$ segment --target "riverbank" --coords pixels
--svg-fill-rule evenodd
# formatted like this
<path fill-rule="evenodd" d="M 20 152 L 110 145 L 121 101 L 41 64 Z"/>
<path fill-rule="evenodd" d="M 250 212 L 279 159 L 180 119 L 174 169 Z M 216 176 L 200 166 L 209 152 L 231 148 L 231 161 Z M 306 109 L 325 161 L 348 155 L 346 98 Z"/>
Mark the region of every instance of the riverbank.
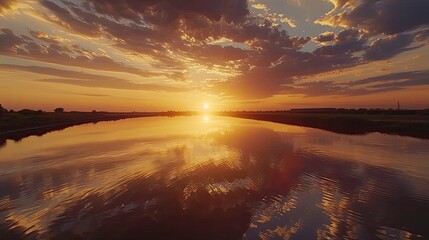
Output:
<path fill-rule="evenodd" d="M 287 111 L 265 112 L 226 112 L 216 113 L 216 115 L 220 115 L 288 124 L 321 129 L 339 133 L 350 134 L 364 134 L 374 132 L 429 139 L 429 113 L 427 110 L 423 111 L 363 111 L 355 110 L 353 111 L 335 110 L 329 111 L 309 111 L 301 112 Z M 18 141 L 26 137 L 34 135 L 40 136 L 50 132 L 64 129 L 73 126 L 88 123 L 94 123 L 102 121 L 112 121 L 129 118 L 147 117 L 156 116 L 185 116 L 199 114 L 196 112 L 162 112 L 128 113 L 90 112 L 66 112 L 58 113 L 32 112 L 31 114 L 13 113 L 4 113 L 0 114 L 0 147 L 5 143 L 7 139 Z"/>
<path fill-rule="evenodd" d="M 427 110 L 399 111 L 346 111 L 334 110 L 332 111 L 318 111 L 296 112 L 292 111 L 276 112 L 228 112 L 220 113 L 220 115 L 281 123 L 321 129 L 338 133 L 351 134 L 365 134 L 373 132 L 413 137 L 425 139 L 429 139 L 429 115 Z"/>
<path fill-rule="evenodd" d="M 0 147 L 8 139 L 18 141 L 26 137 L 34 135 L 40 136 L 49 132 L 60 130 L 73 126 L 88 123 L 94 123 L 102 121 L 112 121 L 129 118 L 159 116 L 161 113 L 119 113 L 97 112 L 64 112 L 60 113 L 44 112 L 32 112 L 28 114 L 16 113 L 2 113 L 0 116 Z"/>

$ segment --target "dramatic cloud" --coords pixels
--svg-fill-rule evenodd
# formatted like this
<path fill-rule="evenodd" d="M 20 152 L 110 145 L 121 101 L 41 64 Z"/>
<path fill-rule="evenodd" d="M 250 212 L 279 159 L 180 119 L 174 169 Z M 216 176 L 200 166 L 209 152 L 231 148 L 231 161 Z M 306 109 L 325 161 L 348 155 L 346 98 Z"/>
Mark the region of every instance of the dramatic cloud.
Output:
<path fill-rule="evenodd" d="M 0 0 L 0 14 L 10 9 L 11 9 L 11 8 L 14 4 L 18 2 L 18 0 Z"/>
<path fill-rule="evenodd" d="M 144 1 L 132 0 L 117 1 L 115 0 L 88 0 L 98 12 L 116 17 L 134 20 L 140 19 L 142 15 L 144 20 L 156 24 L 176 24 L 178 20 L 185 19 L 199 15 L 206 17 L 209 21 L 217 21 L 224 20 L 228 22 L 241 22 L 249 13 L 246 0 L 219 0 L 215 1 L 209 0 L 190 0 L 186 1 L 180 0 L 142 0 Z"/>
<path fill-rule="evenodd" d="M 379 39 L 373 42 L 365 54 L 365 58 L 370 61 L 373 60 L 381 60 L 390 58 L 400 53 L 418 47 L 411 47 L 413 48 L 407 47 L 413 43 L 415 36 L 410 34 L 401 34 L 395 36 Z"/>
<path fill-rule="evenodd" d="M 315 22 L 329 26 L 315 24 L 309 20 L 304 23 L 295 15 L 275 10 L 273 3 L 267 2 L 239 0 L 122 0 L 81 0 L 77 1 L 59 0 L 39 0 L 36 14 L 55 30 L 46 32 L 48 28 L 17 30 L 8 25 L 0 29 L 0 54 L 70 67 L 134 74 L 143 81 L 150 79 L 172 79 L 191 88 L 192 84 L 198 84 L 208 94 L 230 97 L 234 96 L 243 101 L 267 98 L 275 95 L 293 92 L 318 95 L 343 93 L 356 94 L 354 90 L 348 90 L 351 86 L 328 81 L 302 84 L 301 80 L 314 76 L 392 58 L 403 52 L 427 46 L 428 42 L 429 16 L 426 12 L 429 7 L 427 0 L 329 0 L 334 8 Z M 55 78 L 45 80 L 90 87 L 102 87 L 102 80 L 75 76 L 73 72 L 67 72 L 70 76 L 44 73 Z M 157 89 L 121 79 L 108 79 L 103 81 L 109 88 L 130 89 Z M 0 1 L 0 11 L 9 7 L 15 1 Z M 313 24 L 314 29 L 305 32 L 300 27 L 305 24 Z M 309 4 L 296 0 L 284 2 L 298 6 Z M 41 70 L 16 68 L 14 70 L 36 72 Z M 320 12 L 312 20 L 324 14 Z M 359 87 L 359 93 L 365 91 Z"/>
<path fill-rule="evenodd" d="M 61 44 L 59 39 L 40 32 L 36 32 L 32 31 L 30 34 L 48 44 L 40 44 L 26 36 L 17 36 L 9 29 L 4 28 L 0 30 L 0 54 L 12 56 L 19 56 L 35 60 L 65 65 L 101 70 L 125 72 L 134 74 L 145 77 L 158 76 L 161 74 L 144 71 L 136 68 L 124 66 L 123 64 L 114 60 L 108 56 L 101 53 L 97 53 L 88 49 L 82 48 L 76 45 L 71 46 L 63 45 Z"/>
<path fill-rule="evenodd" d="M 318 37 L 314 38 L 314 41 L 321 43 L 330 42 L 334 40 L 335 38 L 335 34 L 332 32 L 325 32 L 321 34 Z"/>
<path fill-rule="evenodd" d="M 329 0 L 334 4 L 335 8 L 333 10 L 317 21 L 319 23 L 334 26 L 355 27 L 363 29 L 372 34 L 378 34 L 382 33 L 387 34 L 395 34 L 415 29 L 429 24 L 429 14 L 427 14 L 429 7 L 429 1 L 425 0 L 376 0 L 364 0 L 360 1 L 352 0 Z"/>
<path fill-rule="evenodd" d="M 24 41 L 19 37 L 14 34 L 12 30 L 5 28 L 0 28 L 0 53 L 7 54 L 9 54 L 15 52 L 19 45 L 23 43 Z"/>
<path fill-rule="evenodd" d="M 429 85 L 429 71 L 410 71 L 412 72 L 407 72 L 393 73 L 375 77 L 372 77 L 356 81 L 350 83 L 349 86 L 360 86 L 370 84 L 372 89 L 395 88 L 399 88 L 407 86 L 424 85 Z"/>
<path fill-rule="evenodd" d="M 19 71 L 30 72 L 48 76 L 61 77 L 59 78 L 47 78 L 41 79 L 38 81 L 60 83 L 81 86 L 86 87 L 109 88 L 115 89 L 138 90 L 156 91 L 177 92 L 182 92 L 187 89 L 151 84 L 135 83 L 121 78 L 113 77 L 91 74 L 80 72 L 56 69 L 56 68 L 43 67 L 33 66 L 24 66 L 5 64 L 0 64 L 0 71 Z"/>
<path fill-rule="evenodd" d="M 412 71 L 408 72 L 403 72 L 387 74 L 379 76 L 367 78 L 351 82 L 336 82 L 328 81 L 312 82 L 300 84 L 286 91 L 292 93 L 301 93 L 310 96 L 339 95 L 343 95 L 347 96 L 354 95 L 362 95 L 403 89 L 407 87 L 416 86 L 429 86 L 429 71 Z"/>
<path fill-rule="evenodd" d="M 317 48 L 314 52 L 315 54 L 327 56 L 331 56 L 345 54 L 349 54 L 363 50 L 366 42 L 366 39 L 362 37 L 358 30 L 354 29 L 348 29 L 341 31 L 338 35 L 334 36 L 333 34 L 328 33 L 328 35 L 319 35 L 318 39 L 326 40 L 332 38 L 332 40 L 335 44 L 334 45 L 324 46 Z"/>

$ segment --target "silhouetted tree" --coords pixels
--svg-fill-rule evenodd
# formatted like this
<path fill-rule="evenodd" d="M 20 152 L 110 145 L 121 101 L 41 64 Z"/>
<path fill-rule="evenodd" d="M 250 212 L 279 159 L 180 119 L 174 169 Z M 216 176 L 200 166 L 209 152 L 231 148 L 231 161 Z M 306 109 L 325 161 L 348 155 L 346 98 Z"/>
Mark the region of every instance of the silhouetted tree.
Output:
<path fill-rule="evenodd" d="M 27 109 L 23 109 L 17 112 L 24 115 L 32 115 L 41 114 L 44 112 L 41 110 L 36 110 L 38 111 L 35 110 Z"/>
<path fill-rule="evenodd" d="M 61 112 L 64 112 L 64 108 L 57 108 L 53 111 L 59 113 Z"/>
<path fill-rule="evenodd" d="M 6 110 L 0 103 L 0 113 L 4 113 L 8 112 L 7 108 Z"/>

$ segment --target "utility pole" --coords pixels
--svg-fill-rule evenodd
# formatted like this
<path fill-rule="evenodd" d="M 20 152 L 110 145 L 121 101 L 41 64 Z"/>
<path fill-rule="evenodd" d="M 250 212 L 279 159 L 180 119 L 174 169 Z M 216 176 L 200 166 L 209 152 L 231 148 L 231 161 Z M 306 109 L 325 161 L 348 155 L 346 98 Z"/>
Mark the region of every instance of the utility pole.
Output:
<path fill-rule="evenodd" d="M 400 108 L 400 104 L 398 100 L 397 105 L 397 109 L 399 112 Z"/>

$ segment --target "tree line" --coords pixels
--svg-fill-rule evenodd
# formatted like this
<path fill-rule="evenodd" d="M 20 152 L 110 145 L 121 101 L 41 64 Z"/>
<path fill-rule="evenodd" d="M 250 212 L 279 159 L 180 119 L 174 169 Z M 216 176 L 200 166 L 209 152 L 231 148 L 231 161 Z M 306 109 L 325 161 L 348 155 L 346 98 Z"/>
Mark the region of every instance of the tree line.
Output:
<path fill-rule="evenodd" d="M 0 113 L 14 113 L 29 114 L 40 114 L 44 112 L 43 110 L 38 110 L 26 109 L 22 109 L 18 111 L 15 111 L 12 109 L 9 110 L 2 106 L 2 104 L 0 104 Z M 64 112 L 64 108 L 60 107 L 54 109 L 54 112 L 59 113 L 60 113 Z"/>

